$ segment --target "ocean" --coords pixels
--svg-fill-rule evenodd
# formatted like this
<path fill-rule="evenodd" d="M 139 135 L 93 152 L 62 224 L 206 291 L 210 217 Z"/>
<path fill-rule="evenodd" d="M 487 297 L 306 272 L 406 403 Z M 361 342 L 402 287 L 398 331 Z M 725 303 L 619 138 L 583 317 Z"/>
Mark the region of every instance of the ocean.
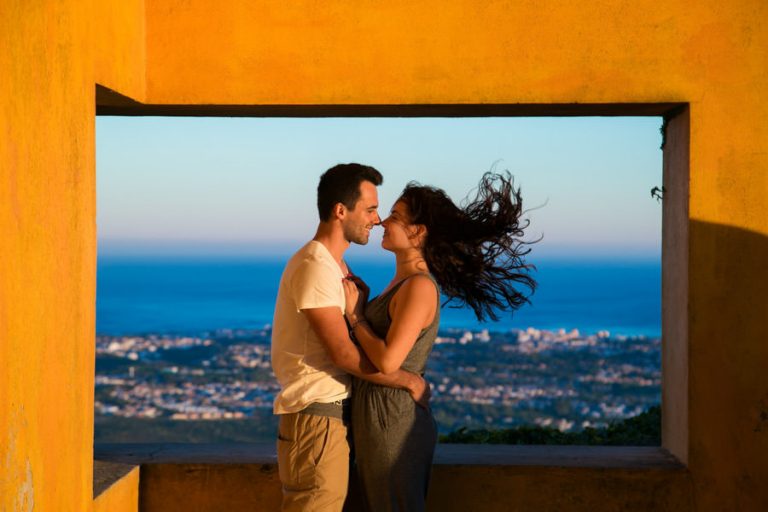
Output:
<path fill-rule="evenodd" d="M 99 258 L 97 270 L 97 335 L 164 334 L 195 334 L 223 329 L 257 329 L 271 323 L 278 284 L 286 258 L 228 258 L 224 257 L 196 258 L 125 258 L 112 256 Z M 530 297 L 531 303 L 512 313 L 502 313 L 498 322 L 479 323 L 470 309 L 442 307 L 441 328 L 484 329 L 497 332 L 532 327 L 539 329 L 577 329 L 584 335 L 607 329 L 611 334 L 659 336 L 661 329 L 661 261 L 635 261 L 612 259 L 573 260 L 552 258 L 535 262 L 538 269 L 533 274 L 538 283 L 536 293 Z M 394 265 L 390 261 L 350 261 L 353 271 L 368 282 L 373 295 L 385 287 L 393 275 Z"/>

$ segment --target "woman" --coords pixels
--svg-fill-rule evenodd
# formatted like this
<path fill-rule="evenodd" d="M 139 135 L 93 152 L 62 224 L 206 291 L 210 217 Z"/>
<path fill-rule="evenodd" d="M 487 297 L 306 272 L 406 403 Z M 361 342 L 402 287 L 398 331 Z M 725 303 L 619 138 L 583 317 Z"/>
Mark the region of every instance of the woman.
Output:
<path fill-rule="evenodd" d="M 528 251 L 520 240 L 524 226 L 520 222 L 522 207 L 519 189 L 515 190 L 509 176 L 487 173 L 481 180 L 476 198 L 465 207 L 459 209 L 441 189 L 411 183 L 407 186 L 382 224 L 384 228 L 382 247 L 394 253 L 396 258 L 395 276 L 383 292 L 366 305 L 367 287 L 356 277 L 345 281 L 346 313 L 353 335 L 376 367 L 384 373 L 402 369 L 423 375 L 427 359 L 438 331 L 441 290 L 448 298 L 470 306 L 480 320 L 497 318 L 496 309 L 516 309 L 528 300 L 514 287 L 521 284 L 533 291 L 535 285 L 522 258 Z M 356 464 L 364 499 L 371 511 L 423 511 L 437 434 L 436 426 L 429 410 L 418 406 L 406 391 L 377 385 L 356 378 L 352 404 L 352 426 Z"/>

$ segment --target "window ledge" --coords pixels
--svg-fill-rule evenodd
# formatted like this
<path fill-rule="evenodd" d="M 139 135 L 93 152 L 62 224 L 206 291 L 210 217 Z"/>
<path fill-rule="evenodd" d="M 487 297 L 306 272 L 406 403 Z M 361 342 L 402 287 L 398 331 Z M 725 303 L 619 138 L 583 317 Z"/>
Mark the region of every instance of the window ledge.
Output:
<path fill-rule="evenodd" d="M 136 464 L 101 460 L 94 460 L 93 477 L 93 499 L 96 499 L 136 468 Z"/>
<path fill-rule="evenodd" d="M 651 469 L 682 470 L 686 467 L 666 450 L 660 447 L 517 445 L 459 444 L 437 444 L 434 466 L 497 466 L 626 469 Z M 273 443 L 244 444 L 204 444 L 170 443 L 113 444 L 109 443 L 95 445 L 95 459 L 126 464 L 186 464 L 276 464 L 275 447 Z"/>

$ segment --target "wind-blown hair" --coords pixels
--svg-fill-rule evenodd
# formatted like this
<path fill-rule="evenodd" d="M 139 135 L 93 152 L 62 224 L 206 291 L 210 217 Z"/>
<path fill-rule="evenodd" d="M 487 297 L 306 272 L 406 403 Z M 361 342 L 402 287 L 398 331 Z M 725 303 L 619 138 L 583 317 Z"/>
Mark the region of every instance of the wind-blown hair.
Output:
<path fill-rule="evenodd" d="M 520 219 L 523 212 L 520 188 L 515 189 L 511 176 L 488 172 L 484 174 L 478 186 L 476 197 L 461 208 L 456 206 L 442 189 L 411 182 L 405 188 L 399 199 L 408 206 L 411 223 L 424 225 L 427 229 L 422 251 L 427 264 L 449 302 L 456 300 L 460 306 L 469 305 L 479 320 L 489 319 L 498 320 L 498 310 L 515 310 L 529 301 L 527 297 L 535 291 L 536 282 L 528 273 L 536 267 L 525 262 L 524 258 L 531 250 L 525 246 L 531 244 L 521 239 L 529 223 Z M 522 286 L 530 292 L 525 294 L 517 289 Z"/>

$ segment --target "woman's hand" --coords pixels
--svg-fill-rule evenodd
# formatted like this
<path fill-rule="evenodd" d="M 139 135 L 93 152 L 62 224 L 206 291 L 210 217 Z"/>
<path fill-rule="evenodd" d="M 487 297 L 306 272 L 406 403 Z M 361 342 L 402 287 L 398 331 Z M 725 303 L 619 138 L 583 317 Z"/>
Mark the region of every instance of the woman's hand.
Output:
<path fill-rule="evenodd" d="M 356 277 L 343 279 L 343 284 L 345 296 L 345 314 L 349 322 L 353 323 L 363 316 L 364 306 L 367 300 L 368 292 L 368 288 L 363 281 Z M 361 283 L 364 288 L 360 289 L 358 283 Z"/>
<path fill-rule="evenodd" d="M 367 284 L 358 276 L 354 275 L 350 275 L 347 279 L 355 283 L 358 289 L 363 297 L 363 305 L 368 301 L 370 290 Z"/>

